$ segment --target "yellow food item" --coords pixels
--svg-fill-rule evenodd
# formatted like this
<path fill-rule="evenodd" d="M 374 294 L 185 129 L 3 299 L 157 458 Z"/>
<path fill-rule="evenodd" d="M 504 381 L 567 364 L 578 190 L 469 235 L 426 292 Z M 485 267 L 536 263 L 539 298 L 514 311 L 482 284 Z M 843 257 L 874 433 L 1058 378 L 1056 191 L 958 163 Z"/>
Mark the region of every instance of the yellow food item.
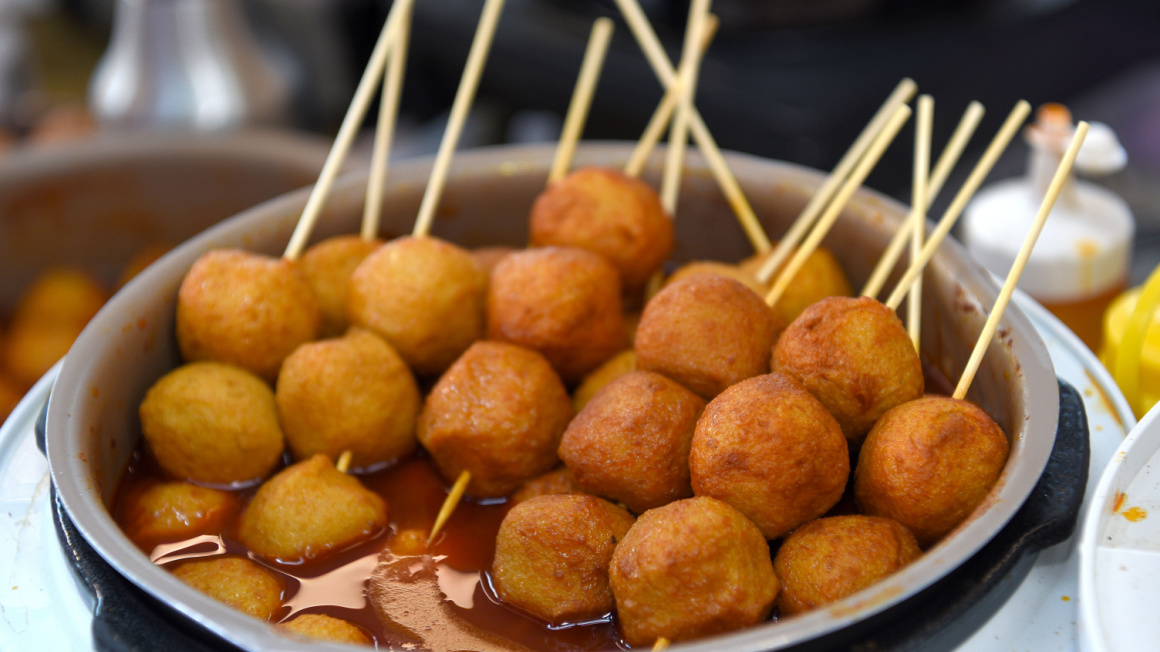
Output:
<path fill-rule="evenodd" d="M 242 612 L 264 621 L 271 621 L 281 610 L 284 587 L 279 579 L 256 563 L 244 558 L 228 556 L 183 562 L 172 571 L 173 575 L 185 583 L 201 592 Z"/>

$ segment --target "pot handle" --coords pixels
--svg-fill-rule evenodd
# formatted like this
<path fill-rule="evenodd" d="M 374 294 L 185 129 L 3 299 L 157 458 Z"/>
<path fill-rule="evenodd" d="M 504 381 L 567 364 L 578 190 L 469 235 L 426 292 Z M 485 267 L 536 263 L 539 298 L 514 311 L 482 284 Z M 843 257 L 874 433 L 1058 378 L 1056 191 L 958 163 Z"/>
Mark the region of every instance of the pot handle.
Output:
<path fill-rule="evenodd" d="M 73 524 L 53 486 L 51 500 L 54 524 L 72 572 L 80 588 L 91 597 L 93 608 L 92 635 L 94 650 L 98 652 L 152 652 L 158 650 L 180 650 L 184 652 L 241 652 L 239 649 L 191 623 L 187 618 L 153 598 L 116 572 L 84 539 Z"/>

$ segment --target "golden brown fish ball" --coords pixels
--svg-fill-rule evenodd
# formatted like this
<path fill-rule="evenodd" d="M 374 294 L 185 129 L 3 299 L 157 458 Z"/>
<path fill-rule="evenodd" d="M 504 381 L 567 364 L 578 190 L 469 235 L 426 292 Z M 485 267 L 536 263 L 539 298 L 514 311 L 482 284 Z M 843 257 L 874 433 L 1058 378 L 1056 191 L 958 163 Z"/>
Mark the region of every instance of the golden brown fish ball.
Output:
<path fill-rule="evenodd" d="M 515 505 L 535 497 L 545 495 L 554 495 L 578 493 L 584 492 L 577 484 L 570 470 L 565 465 L 554 470 L 525 482 L 521 488 L 510 497 L 509 504 Z"/>
<path fill-rule="evenodd" d="M 108 297 L 106 290 L 88 274 L 82 271 L 68 268 L 55 268 L 42 273 L 25 291 L 12 314 L 13 327 L 22 323 L 70 325 L 75 326 L 77 332 L 98 312 Z"/>
<path fill-rule="evenodd" d="M 895 313 L 877 300 L 870 298 L 831 297 L 820 301 L 807 309 L 785 330 L 774 349 L 771 364 L 774 369 L 796 377 L 835 416 L 850 442 L 859 442 L 879 418 L 890 408 L 923 395 L 925 382 L 920 359 L 902 323 Z"/>
<path fill-rule="evenodd" d="M 712 274 L 733 279 L 741 283 L 758 295 L 763 297 L 768 289 L 765 285 L 758 282 L 754 274 L 736 265 L 713 261 L 695 261 L 686 264 L 677 269 L 666 281 L 666 285 L 671 284 L 685 278 L 699 274 Z"/>
<path fill-rule="evenodd" d="M 388 505 L 381 497 L 363 486 L 358 479 L 337 470 L 326 455 L 317 455 L 307 460 L 291 465 L 274 476 L 260 487 L 238 521 L 237 539 L 255 553 L 266 558 L 289 562 L 323 557 L 332 552 L 371 537 L 387 526 Z"/>
<path fill-rule="evenodd" d="M 573 403 L 575 411 L 579 413 L 595 394 L 611 382 L 627 373 L 635 370 L 636 366 L 635 352 L 630 349 L 621 352 L 608 360 L 587 375 L 573 393 Z"/>
<path fill-rule="evenodd" d="M 868 514 L 893 518 L 912 531 L 923 548 L 931 546 L 974 512 L 995 485 L 1006 463 L 1010 443 L 1001 428 L 981 409 L 970 402 L 946 397 L 931 396 L 902 404 L 887 412 L 874 426 L 863 445 L 855 472 L 855 497 L 861 509 Z"/>
<path fill-rule="evenodd" d="M 158 380 L 148 391 L 139 408 L 142 429 L 149 447 L 164 470 L 176 477 L 205 483 L 224 484 L 252 481 L 265 477 L 280 462 L 284 446 L 283 435 L 279 425 L 274 393 L 261 379 L 243 369 L 217 362 L 194 362 L 175 369 Z"/>
<path fill-rule="evenodd" d="M 439 239 L 428 237 L 402 237 L 389 242 L 365 259 L 352 275 L 348 293 L 347 313 L 351 323 L 370 329 L 386 339 L 418 375 L 442 374 L 473 342 L 483 337 L 487 278 L 467 251 Z"/>
<path fill-rule="evenodd" d="M 860 515 L 826 517 L 807 523 L 790 534 L 782 544 L 774 560 L 774 569 L 782 584 L 782 590 L 777 599 L 777 606 L 783 616 L 793 615 L 821 607 L 864 589 L 899 570 L 920 556 L 921 552 L 913 534 L 898 522 L 891 519 Z"/>
<path fill-rule="evenodd" d="M 832 296 L 850 296 L 854 293 L 846 274 L 834 255 L 829 250 L 819 247 L 807 257 L 802 267 L 782 294 L 774 308 L 784 323 L 789 324 L 801 314 L 805 309 L 824 298 Z M 755 276 L 765 260 L 764 256 L 756 255 L 742 261 L 739 266 L 742 270 Z M 776 279 L 781 269 L 772 274 L 771 279 Z"/>
<path fill-rule="evenodd" d="M 637 514 L 693 494 L 688 461 L 694 427 L 706 404 L 702 399 L 677 383 L 656 373 L 644 371 L 633 371 L 618 378 L 598 393 L 568 426 L 561 441 L 559 455 L 571 471 L 577 483 L 584 491 L 620 502 Z"/>
<path fill-rule="evenodd" d="M 653 371 L 675 380 L 708 401 L 736 382 L 769 372 L 769 354 L 782 327 L 776 315 L 759 296 L 735 280 L 715 275 L 695 275 L 667 286 L 646 305 L 635 341 L 638 369 Z"/>
<path fill-rule="evenodd" d="M 4 343 L 3 355 L 0 359 L 13 379 L 23 386 L 31 386 L 49 371 L 56 362 L 65 356 L 83 329 L 85 324 L 45 321 L 21 321 L 14 324 Z"/>
<path fill-rule="evenodd" d="M 331 237 L 308 248 L 298 262 L 298 268 L 317 300 L 322 318 L 320 333 L 321 337 L 334 337 L 342 334 L 349 324 L 347 317 L 347 298 L 349 281 L 354 271 L 362 261 L 381 246 L 384 241 L 377 239 L 368 240 L 353 235 Z"/>
<path fill-rule="evenodd" d="M 289 261 L 237 250 L 213 250 L 197 260 L 186 275 L 179 289 L 176 316 L 177 339 L 183 358 L 188 361 L 212 360 L 230 363 L 251 371 L 266 380 L 273 383 L 283 359 L 300 345 L 316 338 L 320 325 L 320 313 L 313 293 Z"/>
<path fill-rule="evenodd" d="M 357 626 L 345 620 L 321 614 L 301 614 L 288 621 L 277 625 L 282 629 L 307 638 L 325 641 L 365 645 L 373 645 L 373 639 Z"/>
<path fill-rule="evenodd" d="M 672 222 L 665 212 L 658 195 L 648 184 L 614 169 L 588 167 L 579 169 L 558 181 L 551 183 L 533 204 L 530 220 L 530 241 L 535 246 L 573 246 L 596 252 L 610 261 L 617 270 L 626 290 L 640 289 L 671 253 L 675 242 Z"/>
<path fill-rule="evenodd" d="M 220 533 L 239 508 L 239 499 L 231 493 L 185 482 L 165 482 L 154 484 L 134 495 L 124 504 L 118 521 L 126 535 L 139 547 L 147 552 L 160 543 L 174 542 L 199 535 Z"/>
<path fill-rule="evenodd" d="M 553 624 L 583 620 L 599 617 L 612 611 L 614 603 L 608 580 L 609 561 L 617 544 L 633 524 L 634 518 L 625 510 L 597 497 L 583 494 L 540 496 L 518 504 L 505 516 L 497 534 L 495 555 L 491 571 L 497 593 L 501 599 Z"/>
<path fill-rule="evenodd" d="M 586 250 L 573 247 L 545 247 L 512 253 L 493 270 L 488 296 L 487 329 L 489 339 L 513 343 L 540 352 L 567 383 L 576 382 L 627 345 L 617 272 L 604 258 Z"/>
<path fill-rule="evenodd" d="M 507 496 L 527 480 L 550 470 L 558 463 L 556 450 L 565 427 L 572 417 L 571 401 L 557 374 L 540 354 L 514 345 L 485 341 L 475 344 L 441 377 L 427 397 L 417 423 L 418 440 L 430 454 L 444 479 L 451 483 L 466 469 L 473 475 L 466 492 L 477 497 Z"/>
<path fill-rule="evenodd" d="M 632 646 L 651 646 L 660 636 L 676 642 L 752 626 L 768 616 L 780 588 L 772 565 L 768 544 L 759 529 L 741 513 L 727 504 L 706 496 L 680 500 L 642 514 L 614 550 L 609 569 L 610 585 L 616 600 L 618 621 L 625 640 Z"/>
<path fill-rule="evenodd" d="M 483 272 L 489 276 L 499 262 L 509 255 L 519 250 L 515 247 L 503 246 L 492 246 L 488 247 L 482 247 L 474 249 L 469 252 L 476 264 Z"/>
<path fill-rule="evenodd" d="M 839 501 L 846 486 L 850 470 L 847 443 L 836 421 L 802 385 L 791 377 L 776 372 L 746 380 L 729 388 L 709 404 L 697 424 L 689 459 L 693 490 L 699 496 L 710 496 L 728 503 L 751 519 L 768 539 L 778 538 L 802 524 L 822 515 Z"/>
<path fill-rule="evenodd" d="M 352 451 L 352 464 L 356 469 L 380 466 L 408 455 L 416 449 L 414 429 L 420 403 L 418 386 L 410 370 L 388 343 L 366 329 L 352 328 L 344 337 L 306 344 L 298 348 L 283 364 L 276 387 L 276 397 L 280 419 L 289 447 L 297 461 L 321 453 L 336 459 L 346 450 Z"/>
<path fill-rule="evenodd" d="M 173 570 L 172 574 L 186 584 L 216 600 L 220 601 L 237 610 L 264 621 L 271 621 L 282 609 L 283 584 L 277 577 L 253 561 L 243 558 L 230 556 L 183 562 Z"/>

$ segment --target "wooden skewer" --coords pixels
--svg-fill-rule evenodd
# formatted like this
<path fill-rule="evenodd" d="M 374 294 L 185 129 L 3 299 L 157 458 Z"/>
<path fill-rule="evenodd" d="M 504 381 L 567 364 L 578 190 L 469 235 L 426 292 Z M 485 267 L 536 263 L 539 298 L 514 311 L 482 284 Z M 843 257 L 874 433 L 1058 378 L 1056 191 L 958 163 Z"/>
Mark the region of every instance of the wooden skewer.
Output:
<path fill-rule="evenodd" d="M 346 474 L 350 466 L 352 458 L 352 451 L 348 449 L 343 451 L 340 455 L 336 463 L 336 469 L 340 472 Z"/>
<path fill-rule="evenodd" d="M 825 235 L 836 221 L 848 201 L 859 188 L 911 114 L 909 107 L 904 104 L 898 106 L 886 125 L 876 136 L 867 150 L 842 187 L 817 222 L 807 238 L 788 261 L 765 298 L 768 305 L 774 306 L 803 265 L 808 257 L 820 244 Z"/>
<path fill-rule="evenodd" d="M 1076 158 L 1089 129 L 1088 123 L 1081 121 L 1077 124 L 1073 138 L 1058 167 L 1038 212 L 1015 260 L 1004 284 L 979 337 L 953 395 L 957 399 L 964 399 L 983 358 L 998 327 L 999 323 L 1031 254 L 1038 237 L 1059 195 L 1067 181 Z"/>
<path fill-rule="evenodd" d="M 768 252 L 771 246 L 752 208 L 731 171 L 695 106 L 690 109 L 690 126 L 693 136 L 712 172 L 755 250 L 759 253 Z M 615 0 L 651 66 L 666 88 L 671 88 L 676 82 L 676 73 L 655 32 L 649 23 L 637 0 Z"/>
<path fill-rule="evenodd" d="M 699 47 L 710 0 L 693 0 L 687 25 L 677 85 L 680 91 L 679 102 L 670 131 L 669 148 L 661 188 L 661 201 L 666 211 L 671 217 L 675 217 L 688 137 L 690 108 L 695 94 L 701 60 Z"/>
<path fill-rule="evenodd" d="M 382 209 L 382 199 L 387 176 L 387 170 L 396 122 L 407 57 L 411 19 L 411 3 L 406 3 L 405 13 L 398 31 L 384 80 L 368 185 L 360 236 L 363 240 L 374 240 L 378 233 Z"/>
<path fill-rule="evenodd" d="M 439 533 L 458 505 L 462 498 L 471 479 L 471 471 L 463 470 L 449 492 L 441 508 L 426 542 L 428 548 Z"/>
<path fill-rule="evenodd" d="M 675 85 L 668 88 L 637 144 L 624 170 L 625 174 L 636 178 L 640 175 L 649 156 L 659 141 L 661 136 L 669 125 L 681 94 L 680 86 Z M 710 13 L 705 18 L 701 43 L 701 54 L 704 55 L 716 34 L 719 27 L 719 20 L 715 15 Z"/>
<path fill-rule="evenodd" d="M 926 195 L 926 211 L 933 204 L 951 171 L 956 164 L 970 138 L 973 134 L 985 111 L 980 103 L 973 101 L 966 110 L 931 174 Z M 862 291 L 862 296 L 876 297 L 881 290 L 899 258 L 911 232 L 911 222 L 907 219 L 899 228 L 874 269 Z"/>
<path fill-rule="evenodd" d="M 401 0 L 393 5 L 345 116 L 335 140 L 321 171 L 320 176 L 311 193 L 285 251 L 283 257 L 289 260 L 296 260 L 303 251 L 335 179 L 342 165 L 368 109 L 376 86 L 383 73 L 387 58 L 392 50 L 402 24 L 403 16 L 413 0 Z"/>
<path fill-rule="evenodd" d="M 887 307 L 896 310 L 911 285 L 932 257 L 942 241 L 948 234 L 971 198 L 1017 131 L 1030 113 L 1030 104 L 1020 99 L 968 177 L 939 222 L 929 236 L 918 259 L 913 261 L 886 302 Z"/>
<path fill-rule="evenodd" d="M 909 221 L 911 225 L 911 258 L 915 260 L 921 252 L 925 230 L 927 198 L 927 191 L 933 112 L 933 99 L 928 95 L 921 95 L 918 101 L 916 127 L 912 206 Z M 920 338 L 922 281 L 921 277 L 913 284 L 908 297 L 908 309 L 907 330 L 916 351 L 920 353 Z"/>
<path fill-rule="evenodd" d="M 810 200 L 757 272 L 757 278 L 761 284 L 767 283 L 786 260 L 808 231 L 870 145 L 873 140 L 881 131 L 899 106 L 907 103 L 917 91 L 917 86 L 913 80 L 905 77 L 895 88 L 864 128 L 824 182 Z"/>
<path fill-rule="evenodd" d="M 423 237 L 428 235 L 450 166 L 452 158 L 477 89 L 505 0 L 486 0 L 471 47 L 463 75 L 454 100 L 446 129 L 439 148 L 413 231 L 414 237 Z"/>
<path fill-rule="evenodd" d="M 549 183 L 563 178 L 569 169 L 588 114 L 594 92 L 603 64 L 614 28 L 613 20 L 602 16 L 594 22 L 580 71 L 563 127 L 561 137 L 548 178 Z"/>

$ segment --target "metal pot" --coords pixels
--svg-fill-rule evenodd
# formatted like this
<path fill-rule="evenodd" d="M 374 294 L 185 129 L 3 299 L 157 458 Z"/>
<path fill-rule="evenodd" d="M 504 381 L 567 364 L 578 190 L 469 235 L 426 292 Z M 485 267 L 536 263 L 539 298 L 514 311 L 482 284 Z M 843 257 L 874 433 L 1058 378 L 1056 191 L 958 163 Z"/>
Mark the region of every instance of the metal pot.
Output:
<path fill-rule="evenodd" d="M 64 363 L 47 409 L 47 454 L 58 497 L 82 537 L 120 574 L 171 609 L 245 650 L 319 650 L 318 645 L 287 640 L 271 626 L 249 618 L 189 588 L 153 564 L 124 536 L 107 512 L 117 482 L 140 436 L 136 408 L 151 383 L 180 362 L 174 337 L 174 299 L 183 275 L 200 255 L 214 247 L 241 247 L 280 256 L 305 202 L 305 190 L 260 205 L 200 235 L 171 252 L 113 298 L 87 328 Z M 1040 479 L 1055 442 L 1060 396 L 1049 355 L 1030 322 L 1012 305 L 973 385 L 970 398 L 987 409 L 1012 440 L 1008 465 L 989 499 L 961 526 L 912 565 L 867 590 L 815 612 L 678 647 L 690 650 L 752 650 L 781 648 L 829 636 L 870 619 L 930 588 L 988 544 L 1020 509 Z M 529 204 L 544 185 L 553 152 L 549 146 L 496 148 L 466 152 L 457 157 L 434 229 L 436 235 L 469 246 L 526 243 Z M 925 274 L 923 349 L 929 360 L 950 378 L 958 378 L 997 291 L 988 273 L 953 242 L 946 243 Z M 738 260 L 750 252 L 703 160 L 693 155 L 688 163 L 676 222 L 678 241 L 674 259 Z M 798 166 L 733 154 L 728 160 L 770 234 L 782 233 L 823 179 L 819 173 Z M 874 192 L 860 192 L 825 242 L 843 263 L 856 288 L 862 284 L 907 208 Z M 385 236 L 409 232 L 430 170 L 430 159 L 398 164 L 390 173 L 383 218 Z M 346 176 L 337 184 L 315 235 L 317 239 L 358 230 L 366 175 Z M 631 150 L 626 145 L 596 144 L 581 148 L 577 164 L 622 165 Z"/>

